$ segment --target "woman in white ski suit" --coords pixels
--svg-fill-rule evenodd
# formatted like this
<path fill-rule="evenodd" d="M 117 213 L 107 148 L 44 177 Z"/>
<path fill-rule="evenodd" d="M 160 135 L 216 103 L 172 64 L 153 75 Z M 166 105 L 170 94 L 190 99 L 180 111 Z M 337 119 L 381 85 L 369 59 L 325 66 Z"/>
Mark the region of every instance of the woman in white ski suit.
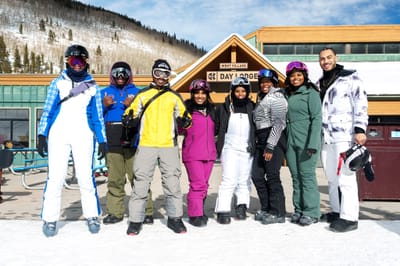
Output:
<path fill-rule="evenodd" d="M 92 172 L 93 157 L 95 148 L 95 140 L 99 141 L 99 154 L 104 155 L 106 139 L 102 111 L 100 91 L 91 76 L 87 73 L 80 78 L 71 79 L 70 69 L 65 69 L 60 76 L 52 81 L 49 88 L 38 130 L 39 140 L 38 151 L 41 156 L 48 146 L 48 179 L 44 188 L 43 205 L 41 216 L 44 221 L 54 223 L 59 219 L 60 215 L 61 198 L 62 190 L 67 171 L 71 150 L 73 158 L 76 176 L 80 187 L 82 208 L 84 217 L 97 219 L 101 211 L 94 178 Z M 79 86 L 85 86 L 84 90 L 71 97 L 72 89 Z M 45 236 L 52 236 L 56 233 L 54 228 L 50 233 L 44 229 Z M 47 137 L 47 145 L 44 149 L 45 142 Z M 89 230 L 93 233 L 89 225 Z"/>
<path fill-rule="evenodd" d="M 250 203 L 251 177 L 251 172 L 255 142 L 255 126 L 253 122 L 253 115 L 254 103 L 249 99 L 251 87 L 250 83 L 245 77 L 239 77 L 232 81 L 230 95 L 227 96 L 224 103 L 217 108 L 216 115 L 215 129 L 218 136 L 217 143 L 217 153 L 221 157 L 222 169 L 222 180 L 220 185 L 216 202 L 215 211 L 217 214 L 217 222 L 221 224 L 229 224 L 232 198 L 233 193 L 236 197 L 235 218 L 241 220 L 246 219 L 246 211 Z M 241 97 L 245 94 L 244 98 L 238 98 L 239 93 Z"/>

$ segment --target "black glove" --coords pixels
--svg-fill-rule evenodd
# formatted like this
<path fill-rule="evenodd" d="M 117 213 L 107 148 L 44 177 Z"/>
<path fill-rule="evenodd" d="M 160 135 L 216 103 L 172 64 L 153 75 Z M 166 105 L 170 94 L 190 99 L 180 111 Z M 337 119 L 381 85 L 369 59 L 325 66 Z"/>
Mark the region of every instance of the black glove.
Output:
<path fill-rule="evenodd" d="M 310 157 L 314 154 L 316 153 L 316 149 L 306 149 L 306 154 Z"/>
<path fill-rule="evenodd" d="M 367 181 L 372 182 L 375 178 L 375 174 L 373 169 L 372 166 L 371 162 L 367 162 L 364 167 L 364 173 L 367 180 Z"/>
<path fill-rule="evenodd" d="M 139 119 L 137 118 L 133 118 L 133 110 L 130 110 L 128 114 L 123 116 L 122 121 L 123 125 L 128 128 L 134 128 L 138 127 L 139 123 Z"/>
<path fill-rule="evenodd" d="M 98 147 L 98 151 L 97 153 L 98 157 L 97 159 L 99 160 L 103 159 L 106 155 L 106 143 L 99 143 Z"/>
<path fill-rule="evenodd" d="M 39 135 L 38 138 L 37 148 L 38 154 L 42 157 L 46 157 L 47 155 L 48 148 L 46 138 L 44 135 Z"/>
<path fill-rule="evenodd" d="M 187 112 L 186 110 L 182 117 L 177 117 L 176 119 L 178 126 L 185 129 L 190 127 L 192 123 L 192 119 L 188 117 Z"/>

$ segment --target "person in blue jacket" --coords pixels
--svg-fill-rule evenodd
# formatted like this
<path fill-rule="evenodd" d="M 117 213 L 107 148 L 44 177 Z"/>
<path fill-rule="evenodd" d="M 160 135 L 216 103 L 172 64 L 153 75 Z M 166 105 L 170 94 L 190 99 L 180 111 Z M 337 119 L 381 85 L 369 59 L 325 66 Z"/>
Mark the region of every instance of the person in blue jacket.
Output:
<path fill-rule="evenodd" d="M 101 91 L 103 106 L 104 121 L 106 126 L 107 144 L 106 164 L 108 169 L 108 178 L 106 200 L 106 211 L 107 215 L 103 220 L 103 224 L 113 224 L 122 221 L 125 213 L 125 198 L 126 194 L 125 190 L 126 178 L 132 186 L 134 177 L 133 170 L 134 155 L 136 150 L 135 144 L 136 136 L 136 132 L 123 126 L 121 121 L 123 114 L 139 90 L 133 83 L 133 77 L 130 65 L 125 62 L 121 61 L 113 64 L 110 73 L 110 85 Z M 153 208 L 151 194 L 149 195 L 144 223 L 153 224 Z"/>
<path fill-rule="evenodd" d="M 48 151 L 48 176 L 44 190 L 41 218 L 44 222 L 42 230 L 46 237 L 51 237 L 57 234 L 56 223 L 60 215 L 62 189 L 66 175 L 71 152 L 74 159 L 74 164 L 80 189 L 83 214 L 87 221 L 88 228 L 91 233 L 99 233 L 100 225 L 98 218 L 101 212 L 95 181 L 92 172 L 93 157 L 95 149 L 95 140 L 99 143 L 98 151 L 99 159 L 105 158 L 106 140 L 102 108 L 100 91 L 92 77 L 88 72 L 89 65 L 87 61 L 89 54 L 85 47 L 78 45 L 72 45 L 65 51 L 66 69 L 62 71 L 61 75 L 53 80 L 49 87 L 38 129 L 38 152 L 43 158 Z"/>

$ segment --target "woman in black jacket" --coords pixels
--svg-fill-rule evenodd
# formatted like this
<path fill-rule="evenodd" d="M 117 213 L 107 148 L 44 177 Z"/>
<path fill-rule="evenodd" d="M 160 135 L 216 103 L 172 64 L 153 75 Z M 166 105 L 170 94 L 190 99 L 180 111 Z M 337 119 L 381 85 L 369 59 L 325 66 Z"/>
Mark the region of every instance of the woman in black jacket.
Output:
<path fill-rule="evenodd" d="M 222 164 L 222 180 L 219 188 L 215 211 L 217 214 L 217 222 L 223 224 L 229 224 L 230 220 L 231 202 L 233 193 L 236 197 L 236 219 L 241 220 L 246 220 L 246 211 L 249 206 L 250 200 L 251 178 L 251 168 L 255 143 L 254 136 L 255 129 L 252 117 L 252 112 L 254 108 L 254 103 L 250 99 L 251 85 L 247 78 L 239 77 L 232 81 L 231 86 L 230 95 L 226 97 L 225 103 L 219 106 L 216 113 L 216 121 L 215 125 L 217 138 L 217 152 Z"/>

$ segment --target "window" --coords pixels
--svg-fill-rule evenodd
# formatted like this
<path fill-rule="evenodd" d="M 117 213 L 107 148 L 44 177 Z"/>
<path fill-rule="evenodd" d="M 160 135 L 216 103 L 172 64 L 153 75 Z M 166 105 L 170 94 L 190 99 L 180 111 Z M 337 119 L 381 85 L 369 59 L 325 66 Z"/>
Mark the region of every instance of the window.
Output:
<path fill-rule="evenodd" d="M 333 48 L 336 52 L 338 54 L 344 54 L 345 52 L 345 44 L 339 44 L 335 43 L 337 44 L 331 44 L 327 46 Z"/>
<path fill-rule="evenodd" d="M 312 49 L 312 45 L 302 44 L 298 44 L 300 45 L 295 45 L 296 49 L 296 54 L 311 54 Z"/>
<path fill-rule="evenodd" d="M 41 116 L 42 116 L 43 111 L 42 107 L 41 109 L 36 109 L 36 130 L 38 130 Z M 37 142 L 38 142 L 37 138 L 36 141 Z M 38 135 L 37 133 L 36 135 Z"/>
<path fill-rule="evenodd" d="M 263 54 L 268 55 L 274 55 L 278 54 L 278 45 L 268 45 L 264 44 L 263 47 Z"/>
<path fill-rule="evenodd" d="M 295 53 L 294 49 L 294 45 L 293 45 L 281 44 L 283 45 L 279 45 L 279 54 L 293 54 Z"/>
<path fill-rule="evenodd" d="M 358 43 L 355 43 L 351 44 L 351 53 L 354 54 L 365 54 L 366 52 L 366 44 Z"/>
<path fill-rule="evenodd" d="M 385 51 L 383 52 L 388 53 L 400 53 L 400 43 L 387 43 L 389 44 L 385 44 L 384 47 Z"/>
<path fill-rule="evenodd" d="M 312 53 L 315 54 L 319 54 L 321 50 L 329 46 L 325 44 L 315 44 L 311 46 L 313 47 L 313 49 Z"/>
<path fill-rule="evenodd" d="M 0 108 L 0 142 L 2 143 L 6 140 L 12 140 L 15 148 L 22 147 L 29 147 L 29 109 L 14 109 Z"/>
<path fill-rule="evenodd" d="M 293 54 L 299 55 L 318 54 L 323 48 L 330 47 L 334 49 L 338 54 L 391 54 L 400 53 L 400 43 L 336 43 L 332 44 L 320 43 L 313 44 L 307 43 L 302 44 L 263 44 L 263 49 L 264 55 L 289 55 Z"/>
<path fill-rule="evenodd" d="M 372 43 L 368 44 L 368 54 L 382 54 L 384 49 L 384 45 L 382 44 L 375 43 Z"/>

